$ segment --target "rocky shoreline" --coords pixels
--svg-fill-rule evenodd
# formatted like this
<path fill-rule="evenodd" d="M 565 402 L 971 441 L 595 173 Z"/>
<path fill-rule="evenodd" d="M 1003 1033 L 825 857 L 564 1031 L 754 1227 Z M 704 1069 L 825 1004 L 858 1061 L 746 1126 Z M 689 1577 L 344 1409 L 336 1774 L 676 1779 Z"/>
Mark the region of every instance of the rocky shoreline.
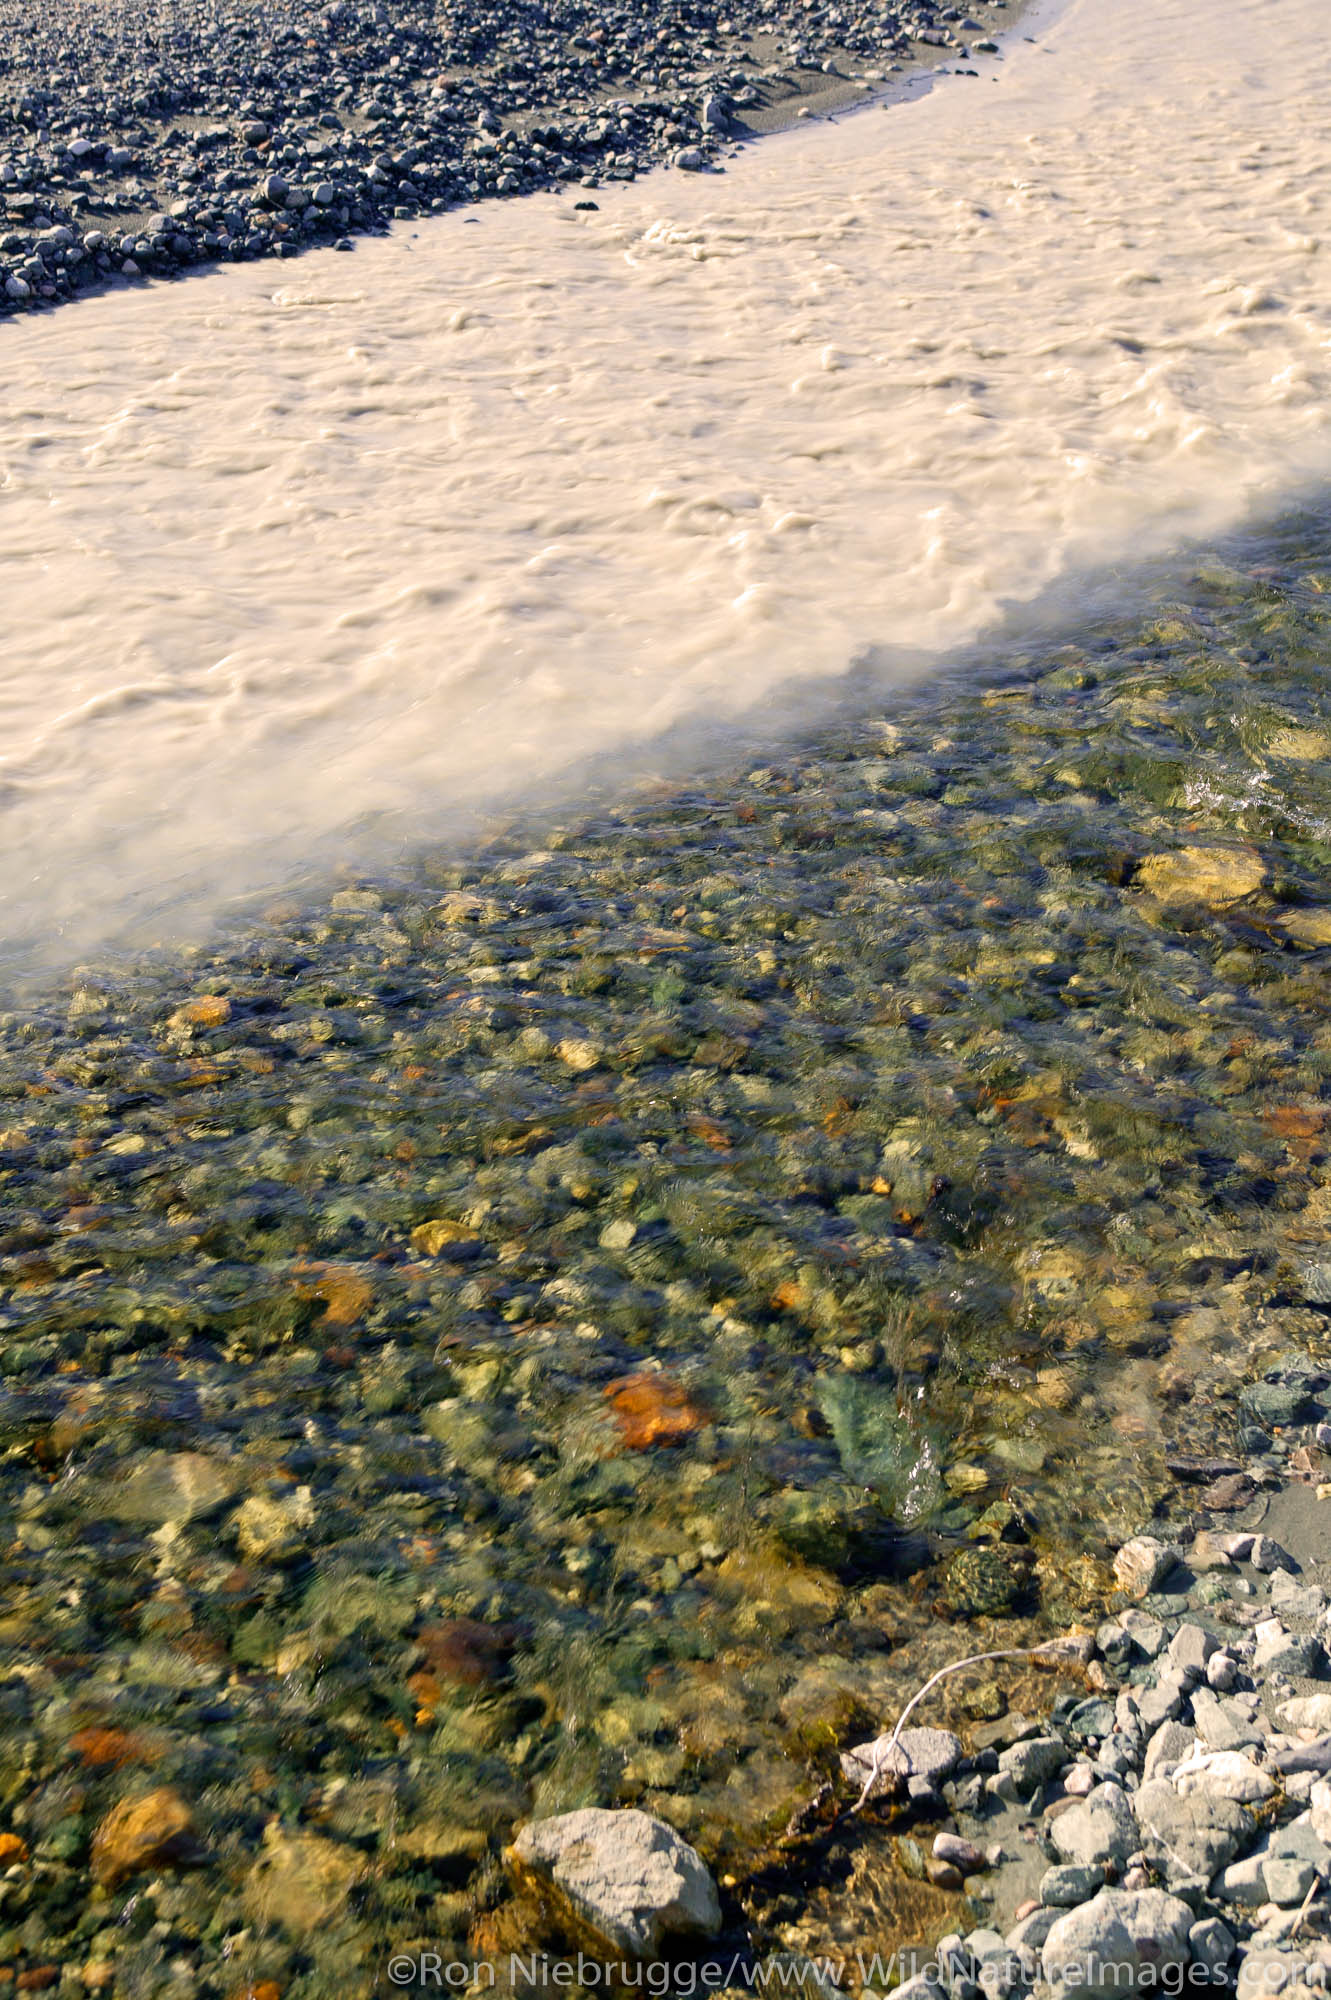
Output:
<path fill-rule="evenodd" d="M 291 256 L 311 245 L 349 247 L 354 234 L 485 199 L 562 186 L 588 193 L 662 164 L 699 172 L 716 166 L 734 143 L 809 109 L 828 109 L 882 87 L 912 60 L 993 47 L 985 22 L 1004 22 L 1003 0 L 971 13 L 930 0 L 864 0 L 806 8 L 789 0 L 681 0 L 649 9 L 626 2 L 591 12 L 576 0 L 490 7 L 463 0 L 437 10 L 428 0 L 295 0 L 263 14 L 237 0 L 221 11 L 183 0 L 131 7 L 89 3 L 37 16 L 9 0 L 0 5 L 0 315 L 36 309 L 90 291 L 231 260 Z"/>
<path fill-rule="evenodd" d="M 808 1951 L 783 1962 L 782 1983 L 822 2000 L 843 1986 L 871 1992 L 870 1978 L 895 1970 L 897 2000 L 1002 2000 L 1025 1994 L 1235 1990 L 1239 1996 L 1321 1994 L 1331 1982 L 1331 1546 L 1325 1519 L 1331 1491 L 1317 1476 L 1331 1427 L 1322 1422 L 1282 1441 L 1298 1468 L 1272 1480 L 1245 1527 L 1217 1527 L 1213 1508 L 1174 1528 L 1174 1539 L 1137 1535 L 1116 1554 L 1114 1608 L 1094 1632 L 1080 1628 L 1031 1650 L 1037 1662 L 1085 1681 L 1040 1718 L 1014 1710 L 961 1736 L 924 1721 L 842 1753 L 843 1795 L 822 1814 L 842 1823 L 866 1806 L 894 1828 L 898 1866 L 955 1896 L 967 1921 L 922 1950 L 885 1939 L 880 1957 L 849 1962 Z M 609 1954 L 701 1952 L 723 1933 L 723 1911 L 699 1858 L 672 1829 L 640 1812 L 572 1813 L 527 1827 L 509 1857 L 524 1886 L 535 1876 L 570 1939 L 590 1938 Z M 771 1982 L 750 1971 L 735 1991 Z"/>

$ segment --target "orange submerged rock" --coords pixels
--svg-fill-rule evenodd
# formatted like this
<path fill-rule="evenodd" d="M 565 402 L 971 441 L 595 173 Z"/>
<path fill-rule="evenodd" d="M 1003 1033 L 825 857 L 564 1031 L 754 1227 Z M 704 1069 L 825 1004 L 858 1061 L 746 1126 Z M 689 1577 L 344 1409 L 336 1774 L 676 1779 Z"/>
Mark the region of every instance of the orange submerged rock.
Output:
<path fill-rule="evenodd" d="M 322 1302 L 326 1308 L 322 1324 L 326 1326 L 352 1326 L 369 1310 L 374 1298 L 373 1287 L 365 1275 L 353 1267 L 332 1262 L 297 1265 L 298 1289 L 302 1297 Z"/>
<path fill-rule="evenodd" d="M 190 1808 L 172 1787 L 160 1787 L 140 1797 L 120 1801 L 99 1825 L 92 1843 L 91 1866 L 95 1882 L 108 1889 L 140 1871 L 178 1856 L 193 1829 Z"/>
<path fill-rule="evenodd" d="M 141 1739 L 123 1730 L 107 1727 L 90 1727 L 78 1731 L 69 1740 L 68 1748 L 87 1766 L 117 1768 L 129 1763 L 148 1761 L 152 1749 Z"/>
<path fill-rule="evenodd" d="M 191 1028 L 223 1026 L 230 1018 L 231 1006 L 229 999 L 221 995 L 204 995 L 187 1002 L 173 1012 L 169 1019 L 169 1026 L 176 1030 Z"/>
<path fill-rule="evenodd" d="M 607 1386 L 605 1393 L 626 1444 L 633 1450 L 681 1443 L 708 1421 L 707 1412 L 694 1400 L 683 1386 L 664 1375 L 641 1373 L 618 1379 Z"/>
<path fill-rule="evenodd" d="M 0 1833 L 0 1867 L 6 1867 L 26 1860 L 28 1852 L 26 1845 L 21 1837 L 11 1832 Z"/>

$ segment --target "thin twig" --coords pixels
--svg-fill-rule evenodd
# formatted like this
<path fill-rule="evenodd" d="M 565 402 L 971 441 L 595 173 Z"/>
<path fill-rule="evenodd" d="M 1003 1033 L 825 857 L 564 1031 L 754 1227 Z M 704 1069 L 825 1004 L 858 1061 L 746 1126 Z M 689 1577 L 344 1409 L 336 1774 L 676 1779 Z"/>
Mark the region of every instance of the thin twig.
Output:
<path fill-rule="evenodd" d="M 1299 1931 L 1322 1879 L 1320 1874 L 1315 1873 L 1293 1925 L 1287 1935 L 1288 1940 L 1292 1941 Z"/>
<path fill-rule="evenodd" d="M 850 1811 L 855 1815 L 861 1811 L 882 1771 L 883 1761 L 896 1746 L 904 1725 L 912 1712 L 940 1681 L 951 1674 L 971 1666 L 1004 1659 L 1027 1658 L 1044 1653 L 1052 1653 L 1058 1642 L 1047 1641 L 1034 1647 L 1000 1650 L 967 1657 L 944 1665 L 918 1690 L 901 1713 L 889 1739 L 876 1739 L 871 1768 L 860 1795 Z"/>

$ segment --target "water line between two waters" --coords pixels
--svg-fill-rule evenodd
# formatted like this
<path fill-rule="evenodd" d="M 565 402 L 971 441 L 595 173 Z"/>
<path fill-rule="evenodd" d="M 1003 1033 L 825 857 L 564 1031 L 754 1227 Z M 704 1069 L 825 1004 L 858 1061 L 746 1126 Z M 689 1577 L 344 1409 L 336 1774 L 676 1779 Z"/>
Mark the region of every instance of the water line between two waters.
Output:
<path fill-rule="evenodd" d="M 18 961 L 172 932 L 214 902 L 340 852 L 365 866 L 479 806 L 545 796 L 589 755 L 633 757 L 666 730 L 781 709 L 788 690 L 822 676 L 831 702 L 857 659 L 887 679 L 917 675 L 1103 564 L 1148 560 L 1270 508 L 1331 468 L 1331 254 L 1324 239 L 1331 161 L 1331 53 L 1313 0 L 1241 0 L 1219 17 L 1196 0 L 1128 1 L 1110 11 L 1076 0 L 1061 17 L 912 102 L 765 141 L 718 178 L 675 174 L 598 191 L 595 212 L 553 195 L 445 217 L 286 268 L 243 266 L 165 290 L 115 294 L 4 330 L 0 550 L 5 581 L 0 931 Z"/>

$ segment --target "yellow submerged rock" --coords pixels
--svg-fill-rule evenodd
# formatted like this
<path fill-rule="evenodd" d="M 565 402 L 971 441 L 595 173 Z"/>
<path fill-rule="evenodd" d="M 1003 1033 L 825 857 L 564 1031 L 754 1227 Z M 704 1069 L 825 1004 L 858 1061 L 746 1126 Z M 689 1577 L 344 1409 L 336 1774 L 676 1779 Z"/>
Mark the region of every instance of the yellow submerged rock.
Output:
<path fill-rule="evenodd" d="M 365 1859 L 354 1849 L 313 1834 L 294 1834 L 274 1824 L 265 1829 L 263 1852 L 246 1877 L 244 1895 L 247 1911 L 258 1921 L 276 1922 L 295 1936 L 307 1936 L 343 1917 L 352 1890 L 365 1873 Z"/>
<path fill-rule="evenodd" d="M 1313 946 L 1331 945 L 1331 909 L 1299 909 L 1289 911 L 1280 920 L 1282 931 L 1297 943 Z"/>
<path fill-rule="evenodd" d="M 178 1031 L 221 1026 L 228 1022 L 232 1012 L 230 1000 L 224 995 L 203 995 L 185 1003 L 170 1016 L 168 1024 L 171 1029 Z"/>
<path fill-rule="evenodd" d="M 1294 761 L 1310 762 L 1324 759 L 1331 755 L 1331 737 L 1319 730 L 1301 727 L 1285 727 L 1276 730 L 1267 743 L 1268 754 Z"/>
<path fill-rule="evenodd" d="M 476 1232 L 465 1225 L 445 1218 L 434 1218 L 414 1228 L 411 1233 L 411 1244 L 419 1253 L 434 1257 L 452 1246 L 471 1244 L 478 1240 Z"/>
<path fill-rule="evenodd" d="M 1136 884 L 1165 903 L 1198 902 L 1222 907 L 1239 901 L 1261 889 L 1266 879 L 1266 869 L 1259 855 L 1250 848 L 1211 848 L 1188 846 L 1175 851 L 1146 857 L 1137 871 Z"/>

